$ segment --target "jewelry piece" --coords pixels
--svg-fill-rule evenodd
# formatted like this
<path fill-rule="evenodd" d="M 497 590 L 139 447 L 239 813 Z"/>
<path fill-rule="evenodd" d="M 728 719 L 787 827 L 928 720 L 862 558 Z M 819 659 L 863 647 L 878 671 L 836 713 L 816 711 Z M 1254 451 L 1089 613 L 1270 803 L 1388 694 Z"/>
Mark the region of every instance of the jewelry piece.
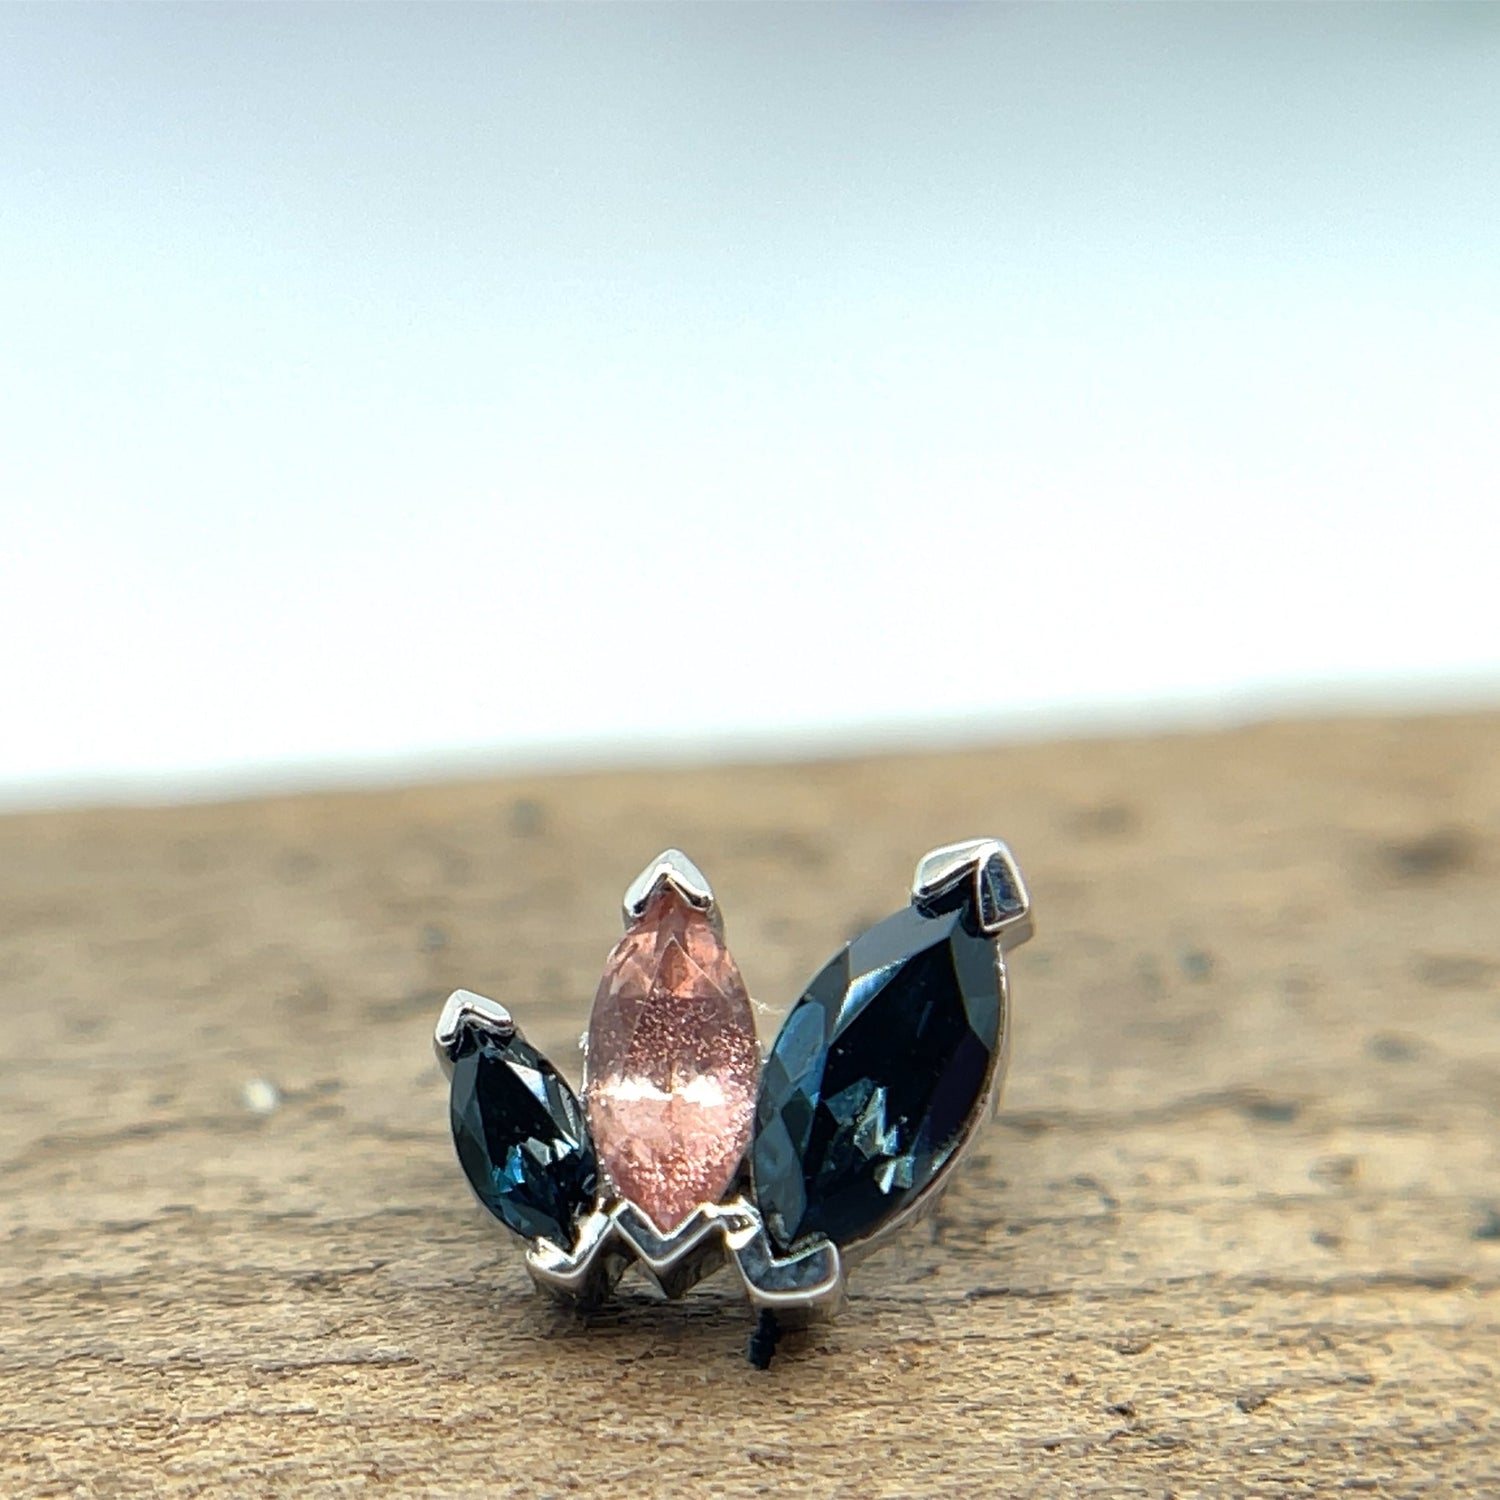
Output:
<path fill-rule="evenodd" d="M 730 1260 L 761 1320 L 749 1356 L 764 1368 L 780 1327 L 837 1310 L 850 1265 L 930 1209 L 1001 1092 L 1011 1038 L 1005 953 L 1033 935 L 1029 899 L 1010 851 L 997 840 L 973 840 L 932 850 L 917 865 L 909 905 L 857 937 L 819 970 L 788 1014 L 762 1065 L 749 995 L 723 938 L 722 916 L 706 879 L 685 855 L 670 849 L 651 862 L 624 894 L 625 935 L 609 955 L 590 1018 L 581 1102 L 551 1063 L 524 1041 L 508 1010 L 494 1001 L 461 989 L 448 998 L 434 1031 L 434 1050 L 451 1080 L 451 1121 L 459 1162 L 483 1206 L 530 1244 L 525 1257 L 535 1284 L 555 1296 L 589 1305 L 605 1297 L 633 1264 L 662 1295 L 673 1299 Z"/>

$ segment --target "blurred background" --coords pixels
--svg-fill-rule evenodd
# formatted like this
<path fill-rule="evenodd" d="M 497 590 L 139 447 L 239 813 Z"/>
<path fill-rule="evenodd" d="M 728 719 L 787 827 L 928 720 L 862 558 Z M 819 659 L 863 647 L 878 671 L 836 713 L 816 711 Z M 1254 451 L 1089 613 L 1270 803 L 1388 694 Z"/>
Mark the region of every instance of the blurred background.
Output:
<path fill-rule="evenodd" d="M 0 802 L 173 797 L 468 769 L 924 743 L 1341 706 L 1493 701 L 1500 692 L 1500 9 L 1462 6 L 104 7 L 0 8 Z"/>

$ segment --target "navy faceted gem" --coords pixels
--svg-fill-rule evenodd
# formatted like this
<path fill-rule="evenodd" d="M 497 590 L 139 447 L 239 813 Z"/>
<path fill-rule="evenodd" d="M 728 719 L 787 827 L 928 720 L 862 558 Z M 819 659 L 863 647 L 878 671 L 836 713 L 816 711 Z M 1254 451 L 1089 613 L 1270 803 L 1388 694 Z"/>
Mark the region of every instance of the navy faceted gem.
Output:
<path fill-rule="evenodd" d="M 869 1235 L 932 1182 L 961 1144 L 986 1091 L 1001 1033 L 1001 1007 L 993 941 L 976 931 L 964 909 L 929 916 L 909 906 L 859 936 L 820 971 L 789 1014 L 763 1068 L 751 1165 L 758 1207 L 773 1241 L 784 1251 L 817 1235 L 845 1244 Z"/>
<path fill-rule="evenodd" d="M 594 1205 L 597 1180 L 596 1159 L 577 1097 L 551 1064 L 517 1035 L 504 1038 L 470 1028 L 463 1032 L 455 1054 L 450 1097 L 451 1124 L 459 1160 L 478 1197 L 509 1229 L 526 1238 L 545 1238 L 566 1251 L 574 1246 L 578 1222 Z"/>

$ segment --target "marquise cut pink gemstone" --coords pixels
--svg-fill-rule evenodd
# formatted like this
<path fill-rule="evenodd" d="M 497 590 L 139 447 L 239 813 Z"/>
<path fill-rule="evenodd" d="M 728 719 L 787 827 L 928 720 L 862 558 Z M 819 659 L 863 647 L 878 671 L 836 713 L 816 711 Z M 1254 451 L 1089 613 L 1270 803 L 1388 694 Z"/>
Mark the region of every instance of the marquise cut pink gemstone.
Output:
<path fill-rule="evenodd" d="M 602 1165 L 619 1194 L 647 1214 L 662 1232 L 672 1231 L 700 1204 L 717 1201 L 732 1181 L 751 1137 L 760 1059 L 750 1001 L 736 963 L 704 914 L 692 908 L 670 885 L 662 885 L 610 954 L 594 1003 L 588 1034 L 584 1079 L 589 1127 Z"/>

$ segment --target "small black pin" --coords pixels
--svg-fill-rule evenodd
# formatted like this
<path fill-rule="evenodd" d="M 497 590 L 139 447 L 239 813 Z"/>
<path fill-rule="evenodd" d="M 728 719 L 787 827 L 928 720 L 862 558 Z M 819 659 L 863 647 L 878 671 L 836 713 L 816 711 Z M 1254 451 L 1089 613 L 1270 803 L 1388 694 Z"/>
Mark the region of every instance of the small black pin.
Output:
<path fill-rule="evenodd" d="M 782 1331 L 775 1314 L 771 1309 L 762 1309 L 755 1328 L 748 1342 L 747 1359 L 754 1368 L 761 1370 L 769 1369 Z"/>

